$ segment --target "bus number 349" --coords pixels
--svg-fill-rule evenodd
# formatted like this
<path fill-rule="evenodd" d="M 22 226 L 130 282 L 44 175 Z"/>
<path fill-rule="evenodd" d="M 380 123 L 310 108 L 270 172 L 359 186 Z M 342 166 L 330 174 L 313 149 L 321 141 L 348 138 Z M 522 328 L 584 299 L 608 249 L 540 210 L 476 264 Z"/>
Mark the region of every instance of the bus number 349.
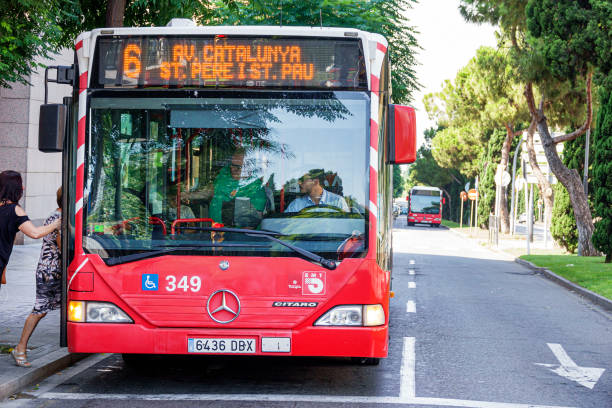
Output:
<path fill-rule="evenodd" d="M 166 291 L 172 292 L 178 289 L 182 289 L 186 293 L 189 289 L 193 292 L 198 292 L 201 288 L 201 278 L 198 276 L 194 276 L 190 277 L 184 276 L 180 277 L 177 284 L 177 276 L 169 275 L 165 277 L 167 282 Z"/>

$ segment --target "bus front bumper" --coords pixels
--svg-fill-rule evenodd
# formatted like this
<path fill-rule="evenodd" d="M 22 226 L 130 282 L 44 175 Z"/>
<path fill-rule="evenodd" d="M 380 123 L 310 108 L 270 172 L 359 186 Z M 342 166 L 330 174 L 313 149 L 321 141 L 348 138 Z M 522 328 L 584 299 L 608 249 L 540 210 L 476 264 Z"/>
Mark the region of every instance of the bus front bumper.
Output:
<path fill-rule="evenodd" d="M 150 328 L 134 324 L 113 324 L 79 323 L 68 322 L 68 348 L 70 352 L 81 353 L 187 354 L 258 355 L 314 356 L 385 358 L 388 353 L 388 326 L 368 327 L 307 327 L 294 330 L 254 329 Z M 228 347 L 234 341 L 241 344 L 249 344 L 251 349 L 234 352 L 220 351 L 217 346 L 223 338 Z M 216 345 L 212 348 L 206 347 L 210 352 L 205 351 L 204 344 Z M 199 346 L 197 351 L 193 346 L 195 340 Z M 220 340 L 216 343 L 209 340 Z"/>

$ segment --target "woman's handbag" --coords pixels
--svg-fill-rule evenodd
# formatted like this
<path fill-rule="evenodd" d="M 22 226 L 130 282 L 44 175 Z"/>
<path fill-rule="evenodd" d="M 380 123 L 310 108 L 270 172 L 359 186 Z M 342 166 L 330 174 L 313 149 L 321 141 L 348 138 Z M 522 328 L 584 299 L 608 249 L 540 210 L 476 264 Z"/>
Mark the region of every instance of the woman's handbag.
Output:
<path fill-rule="evenodd" d="M 6 267 L 5 267 L 2 272 L 1 280 L 1 284 L 5 285 L 6 283 Z"/>

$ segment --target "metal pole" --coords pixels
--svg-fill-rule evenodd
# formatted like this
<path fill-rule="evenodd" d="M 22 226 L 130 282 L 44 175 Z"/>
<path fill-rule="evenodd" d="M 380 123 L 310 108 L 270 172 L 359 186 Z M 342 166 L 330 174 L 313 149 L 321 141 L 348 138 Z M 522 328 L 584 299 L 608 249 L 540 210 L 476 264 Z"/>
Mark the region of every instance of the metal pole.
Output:
<path fill-rule="evenodd" d="M 588 176 L 589 158 L 590 136 L 590 127 L 586 132 L 585 156 L 583 183 L 585 193 L 588 197 Z"/>
<path fill-rule="evenodd" d="M 532 220 L 532 215 L 533 207 L 532 203 L 533 193 L 533 183 L 531 186 L 529 200 L 526 204 L 527 209 L 527 222 L 526 220 L 527 226 L 526 224 L 527 230 L 526 238 L 527 248 L 527 255 L 530 255 L 530 244 L 532 235 L 533 227 L 531 220 Z"/>
<path fill-rule="evenodd" d="M 472 224 L 473 222 L 473 214 L 474 202 L 475 201 L 471 200 L 470 217 L 470 234 L 474 233 L 473 232 Z"/>
<path fill-rule="evenodd" d="M 516 170 L 517 154 L 521 146 L 525 136 L 525 132 L 522 132 L 521 138 L 517 147 L 514 153 L 513 163 L 512 170 L 512 181 L 511 179 L 512 184 L 511 189 L 512 189 L 511 198 L 511 212 L 510 210 L 511 218 L 511 235 L 514 235 L 515 221 L 515 186 Z"/>
<path fill-rule="evenodd" d="M 462 229 L 463 213 L 464 202 L 462 198 L 460 197 L 461 202 L 460 219 L 460 229 Z"/>
<path fill-rule="evenodd" d="M 474 223 L 475 229 L 478 225 L 478 221 L 477 223 L 478 217 L 478 206 L 479 192 L 478 174 L 475 179 L 475 188 L 477 192 L 477 194 L 475 202 L 475 211 L 474 215 L 475 221 Z"/>

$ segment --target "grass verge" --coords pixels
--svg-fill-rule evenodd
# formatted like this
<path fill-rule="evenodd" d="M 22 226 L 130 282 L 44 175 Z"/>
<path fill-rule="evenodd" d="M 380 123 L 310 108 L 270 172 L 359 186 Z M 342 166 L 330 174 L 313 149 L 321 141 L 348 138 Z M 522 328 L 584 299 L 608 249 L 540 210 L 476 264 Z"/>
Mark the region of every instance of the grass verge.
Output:
<path fill-rule="evenodd" d="M 604 257 L 581 257 L 574 255 L 522 255 L 520 258 L 531 262 L 540 267 L 544 267 L 561 276 L 581 286 L 607 298 L 612 300 L 612 264 L 604 264 Z"/>
<path fill-rule="evenodd" d="M 460 226 L 460 224 L 456 222 L 444 219 L 442 219 L 441 224 L 449 228 L 459 228 Z M 468 228 L 470 227 L 465 225 L 467 224 L 463 224 L 462 228 Z"/>

